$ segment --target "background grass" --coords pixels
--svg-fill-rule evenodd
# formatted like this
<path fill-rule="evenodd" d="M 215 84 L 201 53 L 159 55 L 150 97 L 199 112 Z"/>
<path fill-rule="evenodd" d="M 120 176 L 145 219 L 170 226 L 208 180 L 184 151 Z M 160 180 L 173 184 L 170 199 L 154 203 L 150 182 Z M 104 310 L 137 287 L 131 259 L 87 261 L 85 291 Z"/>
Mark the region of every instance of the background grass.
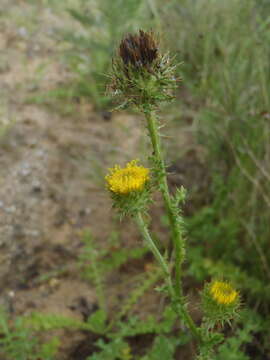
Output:
<path fill-rule="evenodd" d="M 269 281 L 270 277 L 269 258 L 269 213 L 270 175 L 269 108 L 269 38 L 270 34 L 269 21 L 269 3 L 250 0 L 246 1 L 232 0 L 224 2 L 214 0 L 208 1 L 176 1 L 160 12 L 170 47 L 184 63 L 180 70 L 183 81 L 183 86 L 188 95 L 188 103 L 184 97 L 179 99 L 184 114 L 191 110 L 197 127 L 197 140 L 207 151 L 205 162 L 210 178 L 208 191 L 205 195 L 206 203 L 195 209 L 193 216 L 188 219 L 188 232 L 191 243 L 188 254 L 190 266 L 189 273 L 201 280 L 209 276 L 222 274 L 236 283 L 242 292 L 245 305 L 264 318 L 269 316 Z M 262 352 L 265 356 L 269 349 L 267 345 Z M 262 330 L 262 338 L 266 339 L 267 335 Z M 229 359 L 235 358 L 230 354 Z"/>
<path fill-rule="evenodd" d="M 202 254 L 216 261 L 235 265 L 249 277 L 255 277 L 265 289 L 264 300 L 269 300 L 268 283 L 270 274 L 268 261 L 269 255 L 268 241 L 269 237 L 269 169 L 269 68 L 268 63 L 269 55 L 268 40 L 270 35 L 266 4 L 249 1 L 230 0 L 225 2 L 200 0 L 193 2 L 185 1 L 173 4 L 161 14 L 167 28 L 171 27 L 168 32 L 170 45 L 184 62 L 180 70 L 183 80 L 183 86 L 190 96 L 188 105 L 182 98 L 181 107 L 193 108 L 194 120 L 197 126 L 198 141 L 207 150 L 206 163 L 211 178 L 207 203 L 202 208 L 196 209 L 193 218 L 189 219 L 190 236 L 202 250 Z M 252 293 L 257 293 L 251 285 L 246 284 Z M 235 273 L 225 273 L 233 278 Z"/>

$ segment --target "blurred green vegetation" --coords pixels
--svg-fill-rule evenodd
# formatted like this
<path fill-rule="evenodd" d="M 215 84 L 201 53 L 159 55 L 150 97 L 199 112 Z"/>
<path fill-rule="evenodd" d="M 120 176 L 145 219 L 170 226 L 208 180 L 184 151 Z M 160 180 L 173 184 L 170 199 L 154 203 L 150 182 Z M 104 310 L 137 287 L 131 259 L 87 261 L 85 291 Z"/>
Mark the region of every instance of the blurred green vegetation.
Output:
<path fill-rule="evenodd" d="M 268 264 L 270 227 L 269 217 L 270 195 L 270 138 L 269 115 L 270 89 L 269 85 L 270 75 L 268 60 L 270 53 L 268 44 L 270 36 L 269 15 L 270 8 L 266 2 L 231 0 L 224 2 L 214 0 L 208 1 L 175 1 L 160 14 L 164 21 L 170 49 L 178 54 L 184 63 L 180 70 L 183 86 L 189 96 L 189 103 L 185 104 L 185 97 L 179 99 L 181 107 L 191 109 L 194 103 L 193 115 L 198 128 L 198 141 L 207 150 L 206 169 L 210 175 L 209 193 L 205 195 L 206 204 L 196 210 L 188 222 L 189 235 L 192 239 L 194 251 L 192 262 L 196 268 L 196 257 L 237 267 L 248 278 L 256 278 L 264 290 L 264 296 L 260 292 L 260 304 L 265 311 L 269 305 L 269 289 L 270 269 Z M 247 295 L 246 301 L 251 304 L 259 300 L 251 282 L 236 281 Z M 227 272 L 226 276 L 234 278 L 235 273 Z M 208 269 L 202 276 L 209 274 Z"/>
<path fill-rule="evenodd" d="M 1 335 L 0 342 L 0 353 L 1 359 L 14 360 L 34 360 L 38 359 L 49 360 L 53 360 L 60 344 L 57 337 L 51 337 L 49 342 L 42 344 L 37 337 L 34 331 L 32 331 L 29 327 L 25 326 L 25 317 L 18 317 L 12 325 L 10 325 L 10 320 L 7 314 L 2 307 L 0 309 L 0 331 Z"/>
<path fill-rule="evenodd" d="M 180 72 L 183 88 L 178 101 L 184 115 L 191 110 L 197 127 L 198 141 L 207 151 L 205 167 L 210 177 L 209 188 L 205 195 L 205 201 L 187 220 L 188 235 L 190 240 L 190 247 L 187 253 L 189 264 L 188 273 L 199 280 L 206 279 L 214 275 L 222 275 L 237 284 L 242 293 L 245 306 L 264 317 L 269 316 L 270 294 L 270 266 L 269 262 L 270 254 L 269 244 L 270 232 L 269 210 L 270 204 L 270 131 L 269 119 L 270 87 L 269 50 L 270 28 L 270 2 L 231 0 L 227 1 L 209 0 L 186 1 L 171 1 L 169 6 L 159 11 L 168 45 L 183 63 Z M 265 355 L 270 351 L 266 340 L 269 333 L 261 330 L 261 342 L 265 345 L 261 353 Z M 241 359 L 231 354 L 227 359 Z M 263 359 L 262 355 L 256 355 L 255 359 Z"/>
<path fill-rule="evenodd" d="M 63 29 L 62 33 L 62 39 L 68 44 L 67 49 L 63 55 L 64 61 L 75 77 L 68 88 L 59 89 L 60 96 L 66 96 L 70 98 L 79 98 L 84 97 L 90 99 L 95 105 L 97 109 L 105 109 L 110 103 L 110 99 L 106 94 L 106 85 L 108 81 L 108 73 L 112 59 L 113 54 L 118 43 L 121 38 L 125 33 L 144 26 L 149 20 L 150 9 L 147 1 L 137 0 L 104 0 L 100 1 L 92 0 L 78 0 L 76 5 L 66 9 L 72 18 L 80 25 L 77 31 Z"/>

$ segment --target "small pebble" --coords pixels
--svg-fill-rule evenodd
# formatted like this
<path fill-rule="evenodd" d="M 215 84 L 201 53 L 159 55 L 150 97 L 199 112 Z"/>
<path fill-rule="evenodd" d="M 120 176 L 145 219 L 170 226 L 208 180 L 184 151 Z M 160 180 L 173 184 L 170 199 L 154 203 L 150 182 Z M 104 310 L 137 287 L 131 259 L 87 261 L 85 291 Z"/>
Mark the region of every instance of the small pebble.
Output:
<path fill-rule="evenodd" d="M 11 298 L 14 298 L 15 296 L 15 292 L 12 290 L 8 292 L 8 296 Z"/>
<path fill-rule="evenodd" d="M 40 193 L 42 190 L 40 181 L 36 180 L 35 179 L 32 183 L 31 188 L 32 188 L 32 192 L 36 193 Z"/>
<path fill-rule="evenodd" d="M 37 152 L 36 150 L 36 156 L 39 158 L 44 158 L 45 156 L 45 151 L 41 149 L 40 148 Z"/>
<path fill-rule="evenodd" d="M 15 213 L 16 212 L 16 208 L 13 204 L 12 206 L 8 207 L 5 209 L 7 213 Z"/>
<path fill-rule="evenodd" d="M 18 30 L 18 34 L 23 38 L 27 38 L 28 34 L 28 32 L 26 28 L 24 27 L 20 27 Z"/>

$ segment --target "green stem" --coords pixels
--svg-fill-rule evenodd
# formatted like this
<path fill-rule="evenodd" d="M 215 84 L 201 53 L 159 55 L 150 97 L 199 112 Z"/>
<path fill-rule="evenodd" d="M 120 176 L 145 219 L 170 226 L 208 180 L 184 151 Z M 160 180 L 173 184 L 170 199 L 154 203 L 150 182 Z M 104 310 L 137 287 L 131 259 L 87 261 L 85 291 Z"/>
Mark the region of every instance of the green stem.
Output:
<path fill-rule="evenodd" d="M 203 342 L 202 337 L 192 318 L 191 317 L 188 312 L 182 304 L 177 304 L 176 306 L 176 310 L 175 310 L 179 317 L 184 320 L 184 322 L 189 329 L 193 336 L 200 344 Z"/>
<path fill-rule="evenodd" d="M 100 277 L 99 270 L 98 270 L 96 262 L 94 261 L 92 265 L 93 274 L 94 274 L 96 280 L 95 283 L 97 294 L 99 305 L 102 310 L 106 313 L 107 313 L 106 308 L 106 302 L 102 284 L 102 281 Z"/>
<path fill-rule="evenodd" d="M 90 255 L 91 265 L 90 265 L 92 270 L 94 282 L 97 294 L 98 302 L 101 309 L 106 313 L 107 313 L 106 309 L 107 311 L 105 296 L 103 287 L 103 283 L 99 269 L 98 264 L 98 262 L 96 254 L 95 249 L 91 249 L 93 250 L 89 252 Z"/>
<path fill-rule="evenodd" d="M 174 309 L 181 320 L 183 319 L 185 323 L 189 328 L 194 337 L 201 343 L 201 337 L 199 332 L 197 328 L 189 314 L 186 309 L 184 305 L 175 292 L 171 279 L 170 271 L 168 265 L 153 241 L 149 232 L 146 224 L 140 212 L 138 212 L 135 217 L 138 226 L 143 236 L 145 241 L 159 264 L 163 272 L 171 299 L 173 303 Z"/>
<path fill-rule="evenodd" d="M 149 111 L 144 111 L 147 122 L 148 129 L 155 157 L 160 168 L 161 172 L 160 187 L 165 205 L 170 224 L 175 253 L 175 282 L 172 295 L 172 300 L 176 302 L 175 309 L 179 317 L 183 319 L 185 323 L 189 328 L 194 337 L 200 342 L 202 341 L 200 334 L 194 322 L 185 307 L 182 291 L 181 280 L 181 268 L 184 258 L 184 243 L 180 224 L 181 220 L 175 210 L 175 206 L 169 192 L 167 177 L 166 166 L 163 158 L 160 140 L 160 136 L 158 132 L 158 124 L 153 112 Z"/>
<path fill-rule="evenodd" d="M 166 168 L 162 153 L 160 141 L 160 137 L 158 131 L 157 121 L 152 112 L 145 112 L 145 114 L 147 121 L 149 133 L 153 148 L 155 157 L 161 169 L 161 186 L 160 186 L 169 220 L 172 233 L 172 237 L 175 250 L 175 288 L 177 296 L 180 298 L 182 297 L 181 274 L 181 267 L 184 257 L 184 243 L 180 223 L 178 216 L 175 212 L 173 203 L 170 195 L 168 186 Z"/>
<path fill-rule="evenodd" d="M 136 222 L 141 232 L 146 243 L 152 252 L 154 256 L 159 264 L 164 274 L 167 284 L 169 288 L 170 292 L 173 287 L 171 281 L 170 273 L 169 268 L 165 260 L 156 246 L 150 235 L 145 222 L 140 212 L 137 212 L 136 216 L 135 217 Z"/>

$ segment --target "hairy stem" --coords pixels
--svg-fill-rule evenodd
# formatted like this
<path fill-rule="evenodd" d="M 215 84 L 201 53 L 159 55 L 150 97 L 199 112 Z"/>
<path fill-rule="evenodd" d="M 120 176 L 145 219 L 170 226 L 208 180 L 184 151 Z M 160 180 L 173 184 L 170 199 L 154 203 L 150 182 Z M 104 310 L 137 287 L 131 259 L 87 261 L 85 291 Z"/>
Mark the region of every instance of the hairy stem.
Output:
<path fill-rule="evenodd" d="M 171 289 L 173 287 L 172 286 L 169 267 L 168 266 L 165 260 L 156 246 L 150 234 L 149 233 L 147 226 L 140 212 L 139 211 L 136 215 L 135 219 L 138 226 L 148 247 L 149 247 L 160 266 L 164 274 L 167 284 Z"/>
<path fill-rule="evenodd" d="M 173 202 L 169 192 L 166 168 L 162 153 L 160 141 L 160 137 L 158 131 L 158 126 L 156 118 L 154 116 L 153 112 L 144 112 L 147 120 L 148 129 L 152 145 L 154 151 L 154 155 L 159 165 L 161 172 L 161 182 L 160 187 L 163 197 L 167 214 L 169 219 L 175 253 L 175 284 L 174 284 L 177 296 L 180 298 L 182 297 L 181 274 L 181 266 L 184 259 L 184 243 L 181 229 L 180 224 L 180 220 L 179 216 L 175 211 Z"/>
<path fill-rule="evenodd" d="M 201 337 L 199 332 L 197 328 L 181 300 L 177 295 L 175 289 L 172 284 L 170 271 L 168 266 L 165 260 L 156 246 L 148 230 L 147 225 L 140 212 L 138 212 L 135 217 L 136 222 L 140 230 L 146 243 L 152 252 L 154 256 L 159 264 L 164 274 L 165 279 L 168 290 L 170 296 L 172 301 L 173 307 L 178 316 L 179 316 L 180 320 L 184 320 L 185 323 L 189 328 L 194 337 L 201 343 Z"/>
<path fill-rule="evenodd" d="M 105 296 L 103 286 L 103 281 L 100 274 L 97 262 L 96 256 L 91 254 L 95 253 L 94 252 L 93 250 L 90 255 L 91 265 L 92 271 L 93 273 L 95 286 L 97 294 L 98 302 L 101 309 L 106 313 L 107 311 Z"/>

